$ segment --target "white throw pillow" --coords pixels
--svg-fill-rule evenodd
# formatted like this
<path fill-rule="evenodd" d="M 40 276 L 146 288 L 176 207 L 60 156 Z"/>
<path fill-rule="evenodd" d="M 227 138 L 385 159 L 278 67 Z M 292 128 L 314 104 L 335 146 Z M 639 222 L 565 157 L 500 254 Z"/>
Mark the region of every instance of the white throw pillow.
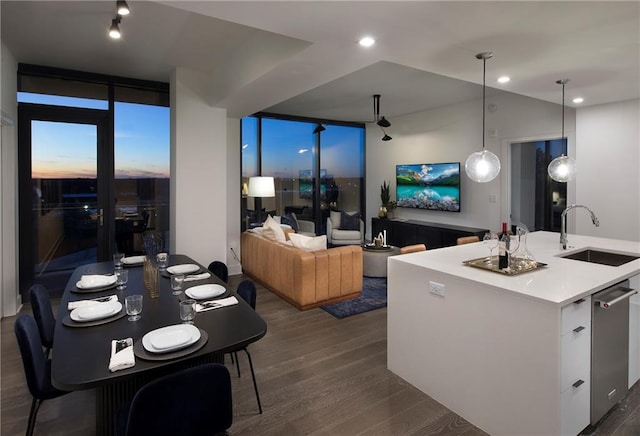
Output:
<path fill-rule="evenodd" d="M 279 242 L 285 242 L 286 238 L 285 234 L 280 224 L 274 220 L 270 215 L 267 219 L 263 225 L 263 236 L 273 239 Z"/>
<path fill-rule="evenodd" d="M 339 211 L 331 211 L 330 214 L 330 218 L 333 230 L 334 229 L 338 229 L 340 228 L 341 220 L 341 212 Z"/>
<path fill-rule="evenodd" d="M 327 248 L 327 242 L 326 235 L 316 236 L 318 237 L 312 237 L 295 233 L 290 233 L 289 237 L 294 247 L 296 247 L 309 252 L 323 250 Z"/>

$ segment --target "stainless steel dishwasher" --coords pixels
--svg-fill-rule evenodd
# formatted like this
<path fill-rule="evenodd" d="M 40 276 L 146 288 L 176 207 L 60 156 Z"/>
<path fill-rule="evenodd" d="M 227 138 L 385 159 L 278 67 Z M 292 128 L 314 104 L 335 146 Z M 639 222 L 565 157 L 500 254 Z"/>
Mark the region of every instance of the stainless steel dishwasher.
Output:
<path fill-rule="evenodd" d="M 638 292 L 629 288 L 629 281 L 627 280 L 592 295 L 592 301 L 591 386 L 591 424 L 595 425 L 612 407 L 625 397 L 628 391 L 629 335 L 629 298 Z"/>

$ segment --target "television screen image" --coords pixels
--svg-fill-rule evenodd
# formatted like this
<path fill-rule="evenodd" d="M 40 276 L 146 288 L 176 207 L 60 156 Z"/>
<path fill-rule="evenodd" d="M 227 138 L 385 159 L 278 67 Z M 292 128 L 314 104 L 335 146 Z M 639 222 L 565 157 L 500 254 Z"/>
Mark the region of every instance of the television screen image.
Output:
<path fill-rule="evenodd" d="M 313 189 L 312 170 L 299 170 L 299 197 L 302 199 L 312 199 Z M 325 197 L 327 188 L 326 184 L 327 170 L 325 169 L 321 169 L 320 178 L 321 176 L 321 182 L 320 186 L 321 192 L 321 199 Z"/>
<path fill-rule="evenodd" d="M 460 162 L 453 163 L 420 164 L 408 165 L 396 165 L 396 198 L 398 207 L 413 208 L 454 212 L 460 212 Z"/>

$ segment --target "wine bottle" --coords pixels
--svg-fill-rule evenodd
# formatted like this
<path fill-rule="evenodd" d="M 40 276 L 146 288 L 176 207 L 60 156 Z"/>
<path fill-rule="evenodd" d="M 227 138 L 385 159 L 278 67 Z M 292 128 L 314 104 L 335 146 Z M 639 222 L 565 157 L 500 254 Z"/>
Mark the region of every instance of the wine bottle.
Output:
<path fill-rule="evenodd" d="M 508 252 L 509 248 L 510 240 L 507 230 L 507 226 L 506 222 L 502 222 L 502 231 L 499 235 L 498 252 L 498 265 L 499 269 L 506 269 L 509 263 L 508 258 Z"/>

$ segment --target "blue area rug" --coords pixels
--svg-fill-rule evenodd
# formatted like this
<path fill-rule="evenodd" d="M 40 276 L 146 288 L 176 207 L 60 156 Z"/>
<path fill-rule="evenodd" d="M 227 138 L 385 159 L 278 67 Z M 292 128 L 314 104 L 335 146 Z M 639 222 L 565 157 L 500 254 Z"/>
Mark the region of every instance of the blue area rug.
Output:
<path fill-rule="evenodd" d="M 363 277 L 363 289 L 360 297 L 337 303 L 321 306 L 321 308 L 330 314 L 339 319 L 377 309 L 382 308 L 387 306 L 387 278 L 377 278 Z"/>

